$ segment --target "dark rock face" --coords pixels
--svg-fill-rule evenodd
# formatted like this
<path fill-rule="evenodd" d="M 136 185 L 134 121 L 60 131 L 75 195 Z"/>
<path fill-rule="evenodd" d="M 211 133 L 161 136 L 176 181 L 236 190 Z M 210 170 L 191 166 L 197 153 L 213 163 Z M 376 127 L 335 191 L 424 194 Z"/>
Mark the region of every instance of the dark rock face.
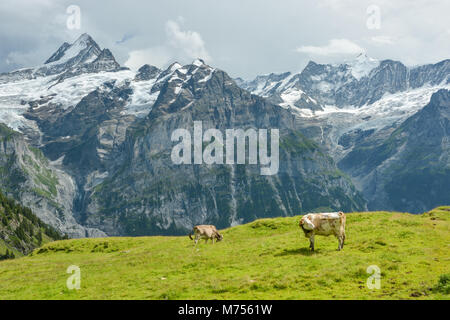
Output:
<path fill-rule="evenodd" d="M 444 82 L 448 84 L 450 81 L 449 75 L 450 73 L 450 60 L 448 59 L 435 64 L 430 64 L 413 68 L 410 73 L 409 79 L 409 83 L 412 88 L 417 88 L 427 84 L 436 85 Z"/>
<path fill-rule="evenodd" d="M 433 94 L 429 104 L 404 122 L 385 139 L 378 142 L 369 139 L 355 146 L 353 150 L 339 163 L 339 167 L 350 174 L 365 187 L 363 192 L 369 203 L 369 209 L 382 209 L 415 212 L 421 212 L 449 202 L 450 175 L 450 90 L 440 90 Z"/>
<path fill-rule="evenodd" d="M 368 137 L 375 131 L 374 129 L 366 130 L 357 129 L 357 130 L 352 131 L 344 134 L 339 138 L 338 143 L 346 149 L 351 147 L 361 142 Z"/>
<path fill-rule="evenodd" d="M 161 72 L 162 71 L 158 68 L 157 67 L 146 64 L 140 68 L 139 69 L 137 74 L 135 78 L 136 81 L 145 81 L 156 78 Z"/>
<path fill-rule="evenodd" d="M 64 170 L 70 172 L 78 187 L 77 195 L 74 199 L 74 214 L 77 220 L 83 224 L 85 218 L 83 203 L 86 192 L 99 179 L 98 175 L 102 176 L 107 170 L 109 161 L 118 161 L 121 156 L 119 148 L 124 140 L 127 127 L 136 120 L 135 116 L 121 114 L 132 91 L 127 82 L 122 86 L 114 86 L 114 82 L 107 83 L 85 96 L 73 109 L 54 113 L 52 107 L 46 108 L 41 108 L 36 111 L 31 110 L 25 115 L 30 119 L 35 120 L 43 133 L 42 142 L 42 151 L 52 162 L 63 157 L 62 163 Z"/>
<path fill-rule="evenodd" d="M 43 64 L 46 64 L 57 61 L 62 58 L 69 47 L 71 47 L 70 43 L 64 42 L 58 50 Z"/>
<path fill-rule="evenodd" d="M 303 91 L 298 75 L 294 75 L 289 72 L 277 74 L 272 73 L 268 75 L 258 76 L 253 80 L 248 82 L 241 79 L 235 79 L 236 83 L 242 88 L 249 91 L 254 94 L 259 95 L 274 103 L 293 108 L 306 108 L 312 110 L 322 110 L 323 106 Z"/>
<path fill-rule="evenodd" d="M 29 146 L 23 135 L 12 130 L 0 123 L 0 189 L 7 195 L 17 199 L 24 205 L 39 213 L 39 217 L 56 228 L 72 237 L 81 237 L 104 236 L 105 234 L 97 229 L 83 227 L 72 217 L 73 202 L 76 192 L 76 186 L 71 177 L 48 161 L 40 150 Z"/>
<path fill-rule="evenodd" d="M 361 106 L 365 104 L 371 104 L 378 100 L 386 93 L 393 93 L 407 90 L 407 80 L 408 70 L 402 63 L 390 60 L 383 60 L 379 66 L 371 71 L 368 77 L 364 77 L 358 81 L 351 81 L 338 88 L 334 93 L 335 104 L 338 106 L 351 105 Z"/>

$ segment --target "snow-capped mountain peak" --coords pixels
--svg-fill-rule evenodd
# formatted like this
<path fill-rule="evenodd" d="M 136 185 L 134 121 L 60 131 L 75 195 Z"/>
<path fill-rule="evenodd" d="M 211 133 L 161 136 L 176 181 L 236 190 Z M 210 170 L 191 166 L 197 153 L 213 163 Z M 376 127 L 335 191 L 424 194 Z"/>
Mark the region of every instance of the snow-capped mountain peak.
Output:
<path fill-rule="evenodd" d="M 365 52 L 361 52 L 363 53 L 358 54 L 356 58 L 354 60 L 346 62 L 346 63 L 349 67 L 353 76 L 358 80 L 359 80 L 363 77 L 369 75 L 370 71 L 377 67 L 380 63 L 380 61 L 376 59 L 369 57 Z"/>
<path fill-rule="evenodd" d="M 100 54 L 101 50 L 97 43 L 93 40 L 91 36 L 84 32 L 77 40 L 71 44 L 68 44 L 66 41 L 52 56 L 43 64 L 56 64 L 64 63 L 78 56 L 84 56 L 79 58 L 80 62 L 86 62 L 95 60 L 98 56 Z"/>
<path fill-rule="evenodd" d="M 169 66 L 167 70 L 172 72 L 180 68 L 182 68 L 182 65 L 180 63 L 176 62 L 173 63 Z"/>
<path fill-rule="evenodd" d="M 203 60 L 199 58 L 195 59 L 192 63 L 192 65 L 199 66 L 200 66 L 205 64 L 204 60 Z"/>

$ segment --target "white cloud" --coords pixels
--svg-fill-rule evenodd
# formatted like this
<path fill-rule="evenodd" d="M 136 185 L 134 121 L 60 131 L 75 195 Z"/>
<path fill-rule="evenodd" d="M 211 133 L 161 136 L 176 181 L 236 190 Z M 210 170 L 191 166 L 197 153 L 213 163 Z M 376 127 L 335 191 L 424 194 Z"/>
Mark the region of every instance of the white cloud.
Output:
<path fill-rule="evenodd" d="M 369 39 L 375 44 L 384 45 L 394 44 L 394 40 L 392 37 L 388 36 L 381 35 L 379 36 L 374 36 Z"/>
<path fill-rule="evenodd" d="M 168 37 L 169 44 L 175 48 L 180 49 L 190 58 L 201 58 L 205 60 L 210 60 L 210 56 L 205 47 L 205 44 L 201 36 L 198 32 L 188 30 L 186 31 L 181 30 L 180 26 L 176 21 L 169 20 L 166 24 L 166 33 Z"/>
<path fill-rule="evenodd" d="M 132 69 L 136 69 L 146 63 L 154 65 L 159 67 L 163 67 L 169 63 L 176 61 L 185 62 L 189 62 L 196 58 L 200 58 L 209 63 L 212 59 L 206 48 L 205 43 L 201 36 L 198 32 L 189 30 L 183 30 L 180 25 L 185 19 L 179 16 L 178 22 L 172 20 L 168 20 L 165 25 L 166 41 L 163 45 L 148 48 L 144 49 L 131 51 L 125 65 Z"/>
<path fill-rule="evenodd" d="M 296 51 L 302 53 L 306 53 L 312 55 L 327 56 L 348 55 L 352 55 L 360 53 L 366 51 L 357 44 L 347 39 L 331 39 L 327 45 L 323 46 L 302 46 L 297 48 Z"/>
<path fill-rule="evenodd" d="M 327 7 L 333 9 L 333 10 L 337 10 L 343 7 L 344 5 L 344 1 L 342 0 L 318 0 L 317 3 L 319 6 L 320 7 Z"/>
<path fill-rule="evenodd" d="M 170 57 L 171 53 L 167 51 L 167 49 L 163 46 L 157 46 L 159 47 L 154 47 L 146 49 L 140 50 L 135 50 L 130 52 L 128 59 L 124 64 L 131 69 L 136 70 L 145 64 L 150 64 L 161 68 L 170 62 Z"/>

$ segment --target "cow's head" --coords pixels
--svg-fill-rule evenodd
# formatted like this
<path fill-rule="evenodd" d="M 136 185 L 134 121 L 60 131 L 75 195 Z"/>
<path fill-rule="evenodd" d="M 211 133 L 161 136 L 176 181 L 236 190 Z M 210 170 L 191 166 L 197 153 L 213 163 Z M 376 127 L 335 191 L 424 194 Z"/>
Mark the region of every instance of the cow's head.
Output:
<path fill-rule="evenodd" d="M 302 229 L 302 230 L 307 231 L 305 227 L 305 217 L 302 217 L 300 220 L 299 225 Z"/>
<path fill-rule="evenodd" d="M 299 226 L 302 227 L 304 223 L 304 217 L 302 217 L 299 222 Z"/>
<path fill-rule="evenodd" d="M 308 220 L 306 216 L 303 216 L 300 221 L 299 223 L 299 227 L 301 228 L 305 235 L 305 237 L 309 237 L 311 233 L 313 228 L 311 227 L 313 226 L 309 220 Z"/>
<path fill-rule="evenodd" d="M 217 232 L 215 236 L 217 241 L 222 241 L 223 240 L 223 236 L 219 233 Z"/>

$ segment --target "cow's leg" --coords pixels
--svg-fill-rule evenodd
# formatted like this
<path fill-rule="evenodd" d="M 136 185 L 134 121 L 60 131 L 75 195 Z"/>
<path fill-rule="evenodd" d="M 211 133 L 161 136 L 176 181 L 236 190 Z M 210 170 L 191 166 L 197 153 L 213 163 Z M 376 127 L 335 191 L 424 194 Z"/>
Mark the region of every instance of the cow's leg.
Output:
<path fill-rule="evenodd" d="M 207 244 L 209 238 L 205 238 L 205 244 Z"/>
<path fill-rule="evenodd" d="M 341 248 L 343 248 L 345 241 L 346 237 L 345 230 L 343 233 L 342 239 L 342 243 Z"/>
<path fill-rule="evenodd" d="M 339 243 L 338 250 L 344 249 L 343 248 L 345 240 L 345 230 L 343 233 L 342 231 L 337 235 L 338 241 L 339 239 Z"/>
<path fill-rule="evenodd" d="M 310 247 L 311 251 L 314 251 L 314 235 L 311 235 L 309 239 L 310 241 Z"/>
<path fill-rule="evenodd" d="M 346 237 L 345 232 L 346 231 L 342 232 L 341 232 L 339 236 L 340 249 L 343 249 Z"/>
<path fill-rule="evenodd" d="M 195 241 L 194 239 L 195 244 L 195 248 L 197 246 L 199 239 L 199 237 L 197 233 L 195 236 Z"/>

